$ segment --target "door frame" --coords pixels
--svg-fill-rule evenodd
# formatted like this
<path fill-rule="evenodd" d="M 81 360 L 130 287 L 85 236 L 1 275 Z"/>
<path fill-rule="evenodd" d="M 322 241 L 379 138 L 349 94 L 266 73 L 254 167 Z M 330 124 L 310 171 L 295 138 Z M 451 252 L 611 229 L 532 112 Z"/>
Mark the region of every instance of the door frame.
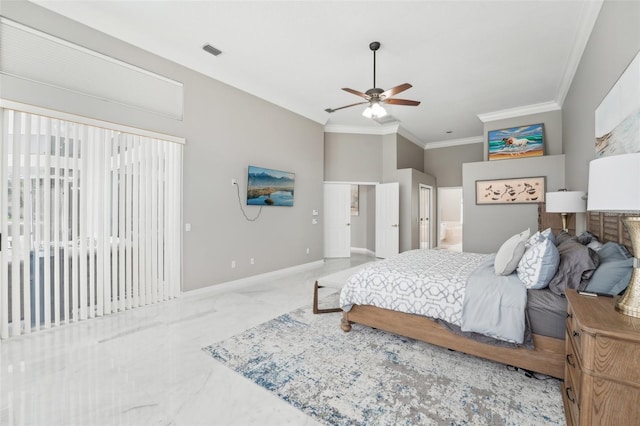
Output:
<path fill-rule="evenodd" d="M 441 191 L 446 190 L 458 189 L 461 191 L 460 204 L 461 202 L 460 210 L 461 208 L 460 215 L 460 222 L 464 227 L 463 220 L 463 199 L 464 201 L 463 186 L 451 186 L 449 187 L 438 187 L 438 193 L 437 197 L 438 203 L 438 214 L 437 225 L 436 227 L 437 231 L 438 245 L 441 239 L 440 233 L 442 218 L 442 206 L 441 199 L 442 201 Z"/>
<path fill-rule="evenodd" d="M 374 187 L 381 182 L 369 181 L 323 181 L 323 192 L 324 190 L 324 185 L 329 184 L 342 184 L 355 185 L 372 186 Z M 325 248 L 325 239 L 324 228 L 323 231 L 323 257 L 325 252 L 326 246 Z M 325 206 L 324 203 L 324 197 L 323 199 L 323 215 L 324 213 Z M 324 227 L 324 222 L 323 225 Z M 375 234 L 374 237 L 375 239 Z"/>
<path fill-rule="evenodd" d="M 420 228 L 420 221 L 422 209 L 423 200 L 423 196 L 422 189 L 429 189 L 428 227 L 429 231 L 428 244 L 428 249 L 434 247 L 434 229 L 433 222 L 432 218 L 434 217 L 434 195 L 433 197 L 434 190 L 433 186 L 425 184 L 420 183 L 419 185 L 418 220 L 418 224 Z M 420 235 L 419 245 L 422 245 L 422 240 Z"/>

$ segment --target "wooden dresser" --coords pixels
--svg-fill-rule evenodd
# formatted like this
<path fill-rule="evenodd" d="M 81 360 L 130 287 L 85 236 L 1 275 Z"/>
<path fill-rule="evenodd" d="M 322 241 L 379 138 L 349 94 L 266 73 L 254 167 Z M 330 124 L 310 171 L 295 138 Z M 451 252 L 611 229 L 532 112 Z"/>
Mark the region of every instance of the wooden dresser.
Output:
<path fill-rule="evenodd" d="M 566 348 L 565 380 L 563 386 L 563 399 L 567 425 L 640 425 L 640 319 L 627 316 L 615 311 L 614 303 L 617 298 L 584 296 L 580 295 L 574 290 L 567 290 L 568 308 Z"/>

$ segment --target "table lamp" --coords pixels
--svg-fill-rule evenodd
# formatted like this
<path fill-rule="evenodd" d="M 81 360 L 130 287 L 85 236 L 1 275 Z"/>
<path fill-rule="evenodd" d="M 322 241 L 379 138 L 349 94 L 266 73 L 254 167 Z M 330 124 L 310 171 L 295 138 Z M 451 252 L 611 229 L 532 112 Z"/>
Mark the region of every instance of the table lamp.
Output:
<path fill-rule="evenodd" d="M 560 213 L 562 217 L 562 226 L 564 231 L 568 233 L 567 222 L 567 215 L 573 213 L 582 213 L 586 212 L 585 191 L 574 191 L 560 190 L 556 192 L 546 192 L 546 213 Z"/>
<path fill-rule="evenodd" d="M 633 216 L 626 216 L 621 219 L 629 234 L 631 240 L 634 259 L 634 267 L 629 284 L 622 298 L 618 300 L 615 307 L 619 312 L 633 317 L 640 318 L 640 263 L 638 257 L 640 253 L 640 153 L 632 153 L 609 156 L 596 159 L 591 161 L 589 167 L 588 200 L 587 210 L 592 211 L 619 213 L 629 213 Z"/>

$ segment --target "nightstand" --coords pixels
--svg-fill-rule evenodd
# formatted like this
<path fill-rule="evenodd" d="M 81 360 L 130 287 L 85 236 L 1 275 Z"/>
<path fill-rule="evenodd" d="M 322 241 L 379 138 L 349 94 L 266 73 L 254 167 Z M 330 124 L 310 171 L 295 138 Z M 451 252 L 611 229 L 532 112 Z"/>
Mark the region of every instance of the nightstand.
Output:
<path fill-rule="evenodd" d="M 563 386 L 563 399 L 567 425 L 637 425 L 640 421 L 640 319 L 621 314 L 614 309 L 614 302 L 618 298 L 585 296 L 579 294 L 574 290 L 567 290 L 568 308 L 566 347 L 565 380 Z"/>

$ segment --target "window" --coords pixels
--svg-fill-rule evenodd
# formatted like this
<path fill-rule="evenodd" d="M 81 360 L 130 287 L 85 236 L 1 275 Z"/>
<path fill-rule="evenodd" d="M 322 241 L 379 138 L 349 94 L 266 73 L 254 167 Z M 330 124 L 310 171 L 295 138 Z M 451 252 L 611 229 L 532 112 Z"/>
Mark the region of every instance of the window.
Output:
<path fill-rule="evenodd" d="M 0 257 L 0 334 L 3 338 L 57 325 L 82 320 L 173 298 L 180 290 L 182 143 L 117 129 L 9 109 L 2 111 L 2 135 L 0 215 L 2 250 Z"/>

